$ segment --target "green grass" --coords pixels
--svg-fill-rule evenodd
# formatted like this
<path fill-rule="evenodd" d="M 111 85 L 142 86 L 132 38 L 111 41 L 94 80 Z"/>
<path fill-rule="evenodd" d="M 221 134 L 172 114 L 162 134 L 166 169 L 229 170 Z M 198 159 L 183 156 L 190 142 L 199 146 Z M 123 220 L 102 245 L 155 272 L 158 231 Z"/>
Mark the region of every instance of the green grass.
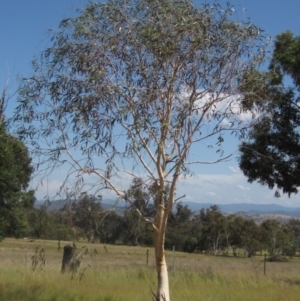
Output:
<path fill-rule="evenodd" d="M 124 301 L 152 300 L 150 286 L 155 290 L 156 286 L 156 276 L 154 266 L 154 254 L 151 248 L 148 268 L 146 264 L 146 248 L 139 247 L 107 246 L 108 254 L 102 245 L 94 244 L 89 246 L 90 254 L 96 248 L 99 256 L 93 257 L 87 255 L 82 259 L 81 268 L 86 268 L 80 281 L 78 272 L 71 281 L 71 274 L 62 275 L 60 271 L 62 252 L 57 250 L 57 242 L 51 241 L 41 241 L 27 242 L 23 240 L 5 239 L 0 245 L 0 300 L 11 301 Z M 268 263 L 266 277 L 263 272 L 262 257 L 257 256 L 250 260 L 245 258 L 219 257 L 205 255 L 167 252 L 169 267 L 171 301 L 235 301 L 258 301 L 262 300 L 266 301 L 299 300 L 300 292 L 300 258 L 292 259 L 285 263 Z M 30 260 L 38 246 L 43 247 L 46 251 L 46 267 L 40 271 L 32 271 Z M 77 243 L 77 251 L 81 250 L 85 243 Z M 64 246 L 67 242 L 60 244 Z"/>

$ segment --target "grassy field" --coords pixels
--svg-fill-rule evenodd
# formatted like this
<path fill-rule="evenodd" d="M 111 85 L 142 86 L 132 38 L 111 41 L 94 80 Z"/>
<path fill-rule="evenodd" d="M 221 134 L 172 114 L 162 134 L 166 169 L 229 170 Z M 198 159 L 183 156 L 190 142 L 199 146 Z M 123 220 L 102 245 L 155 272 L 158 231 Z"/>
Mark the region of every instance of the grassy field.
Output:
<path fill-rule="evenodd" d="M 153 250 L 150 249 L 148 266 L 146 266 L 146 255 L 147 249 L 142 247 L 106 246 L 107 252 L 102 244 L 93 244 L 89 246 L 89 253 L 83 257 L 79 271 L 72 279 L 71 274 L 60 274 L 62 255 L 62 250 L 58 250 L 57 241 L 36 241 L 5 239 L 0 245 L 0 300 L 7 301 L 118 301 L 143 301 L 152 299 L 150 287 L 155 290 L 156 284 Z M 171 295 L 172 301 L 241 301 L 267 301 L 300 300 L 300 258 L 295 258 L 283 263 L 267 263 L 266 276 L 264 273 L 262 261 L 263 257 L 257 256 L 251 259 L 204 255 L 175 252 L 167 252 L 168 259 Z M 32 270 L 31 258 L 35 253 L 37 247 L 45 249 L 46 265 L 41 269 Z M 86 244 L 78 242 L 76 251 L 80 252 Z M 62 246 L 71 242 L 60 242 Z"/>

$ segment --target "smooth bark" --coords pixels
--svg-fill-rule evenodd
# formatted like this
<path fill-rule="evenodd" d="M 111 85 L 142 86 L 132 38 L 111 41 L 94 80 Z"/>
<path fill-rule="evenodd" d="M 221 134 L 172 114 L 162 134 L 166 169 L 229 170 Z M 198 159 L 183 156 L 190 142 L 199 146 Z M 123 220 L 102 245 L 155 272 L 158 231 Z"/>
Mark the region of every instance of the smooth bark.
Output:
<path fill-rule="evenodd" d="M 163 232 L 158 232 L 154 234 L 155 250 L 155 254 L 156 266 L 158 283 L 156 298 L 157 301 L 170 301 L 169 286 L 168 272 L 167 265 L 165 255 L 164 245 L 164 241 L 165 233 Z"/>

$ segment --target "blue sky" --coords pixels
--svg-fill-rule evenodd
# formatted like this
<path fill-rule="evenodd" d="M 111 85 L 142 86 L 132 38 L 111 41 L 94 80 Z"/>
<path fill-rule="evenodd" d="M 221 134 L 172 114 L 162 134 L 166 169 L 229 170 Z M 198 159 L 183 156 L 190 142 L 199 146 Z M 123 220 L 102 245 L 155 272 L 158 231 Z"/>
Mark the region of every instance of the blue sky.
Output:
<path fill-rule="evenodd" d="M 30 61 L 44 49 L 51 44 L 47 31 L 52 28 L 57 28 L 60 21 L 64 18 L 76 15 L 76 8 L 83 8 L 88 2 L 83 0 L 1 0 L 0 5 L 0 37 L 1 41 L 0 52 L 0 92 L 6 86 L 10 100 L 7 115 L 11 115 L 13 109 L 16 105 L 16 97 L 14 93 L 17 89 L 18 82 L 17 77 L 27 76 L 31 74 Z M 274 198 L 274 192 L 257 184 L 249 184 L 238 168 L 237 160 L 233 159 L 228 162 L 215 165 L 203 166 L 195 170 L 195 176 L 181 180 L 178 186 L 178 194 L 185 193 L 189 201 L 206 202 L 217 204 L 246 202 L 253 203 L 275 203 L 287 206 L 295 206 L 300 207 L 299 196 L 289 197 L 283 196 L 279 199 Z M 229 2 L 235 7 L 236 20 L 245 20 L 249 18 L 259 27 L 273 37 L 286 30 L 292 30 L 296 35 L 300 35 L 300 20 L 299 16 L 300 6 L 300 0 L 235 0 Z M 42 198 L 45 193 L 59 187 L 60 183 L 59 176 L 54 179 L 50 179 L 47 188 L 44 186 L 37 191 L 37 197 Z M 194 1 L 195 5 L 214 1 Z M 228 1 L 218 1 L 223 7 Z M 32 188 L 35 185 L 33 181 Z"/>

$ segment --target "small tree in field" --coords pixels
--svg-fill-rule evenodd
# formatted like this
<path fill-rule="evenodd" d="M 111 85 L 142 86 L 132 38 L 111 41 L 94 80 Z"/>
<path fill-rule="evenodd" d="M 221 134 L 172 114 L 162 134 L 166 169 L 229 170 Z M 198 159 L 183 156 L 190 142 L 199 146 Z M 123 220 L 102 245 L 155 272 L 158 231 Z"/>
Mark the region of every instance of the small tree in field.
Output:
<path fill-rule="evenodd" d="M 99 226 L 103 218 L 103 210 L 101 206 L 102 196 L 95 197 L 95 196 L 84 194 L 82 194 L 77 201 L 72 203 L 72 209 L 71 207 L 72 212 L 74 225 L 82 229 L 89 243 L 93 242 L 96 233 L 99 233 Z"/>
<path fill-rule="evenodd" d="M 176 200 L 175 191 L 180 175 L 188 173 L 192 164 L 219 162 L 228 158 L 223 152 L 224 132 L 243 133 L 249 124 L 240 117 L 243 112 L 241 102 L 240 85 L 246 85 L 247 74 L 261 63 L 264 55 L 264 39 L 257 28 L 251 23 L 239 23 L 232 21 L 231 15 L 234 10 L 229 6 L 222 10 L 217 4 L 196 8 L 190 1 L 156 0 L 111 0 L 104 4 L 91 3 L 75 18 L 62 20 L 58 31 L 53 34 L 52 45 L 42 53 L 40 58 L 33 62 L 34 74 L 22 81 L 19 93 L 19 102 L 14 119 L 19 135 L 31 143 L 33 156 L 40 159 L 37 165 L 46 167 L 46 171 L 53 171 L 68 165 L 69 169 L 65 181 L 61 187 L 61 193 L 74 182 L 74 193 L 81 191 L 85 185 L 110 189 L 117 196 L 134 205 L 134 199 L 126 192 L 133 179 L 140 178 L 144 189 L 148 190 L 155 205 L 155 218 L 144 216 L 138 207 L 134 210 L 153 228 L 158 285 L 155 299 L 170 301 L 168 275 L 164 249 L 164 242 L 168 216 Z M 214 147 L 218 157 L 211 162 L 203 158 L 203 145 Z M 196 143 L 199 147 L 195 161 L 191 160 L 190 151 Z"/>

